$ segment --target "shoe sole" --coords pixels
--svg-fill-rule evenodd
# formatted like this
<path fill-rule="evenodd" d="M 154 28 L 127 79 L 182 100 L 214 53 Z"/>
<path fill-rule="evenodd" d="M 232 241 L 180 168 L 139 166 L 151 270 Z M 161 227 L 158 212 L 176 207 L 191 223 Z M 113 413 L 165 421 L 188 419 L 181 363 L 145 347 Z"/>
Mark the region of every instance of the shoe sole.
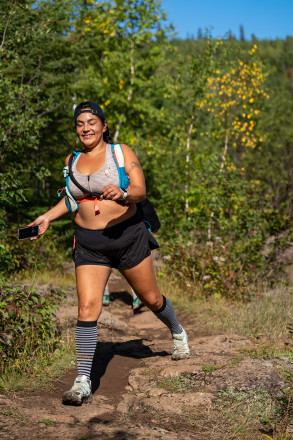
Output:
<path fill-rule="evenodd" d="M 81 401 L 74 398 L 74 396 L 63 396 L 62 403 L 63 405 L 80 406 L 84 403 L 87 404 L 93 403 L 92 402 L 92 394 L 89 395 L 89 396 L 82 399 Z"/>
<path fill-rule="evenodd" d="M 171 359 L 175 361 L 180 360 L 188 359 L 190 358 L 190 354 L 185 354 L 187 355 L 183 355 L 183 357 L 175 357 L 174 355 L 174 358 L 172 354 Z"/>

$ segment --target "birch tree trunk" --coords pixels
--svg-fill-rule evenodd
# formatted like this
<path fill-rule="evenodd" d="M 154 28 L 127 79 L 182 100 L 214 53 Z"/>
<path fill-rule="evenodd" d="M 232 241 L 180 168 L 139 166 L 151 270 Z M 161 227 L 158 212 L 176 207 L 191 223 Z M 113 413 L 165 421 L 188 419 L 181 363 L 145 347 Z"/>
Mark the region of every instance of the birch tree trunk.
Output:
<path fill-rule="evenodd" d="M 222 159 L 220 167 L 220 173 L 222 173 L 224 168 L 225 160 L 227 156 L 228 146 L 228 141 L 229 139 L 227 131 L 226 130 L 225 139 L 224 150 L 222 155 Z M 209 220 L 207 233 L 209 243 L 211 240 L 212 235 L 211 226 L 212 219 L 214 216 L 214 212 L 211 212 L 210 217 L 212 218 Z"/>
<path fill-rule="evenodd" d="M 131 40 L 130 59 L 130 73 L 131 77 L 130 82 L 130 88 L 128 92 L 127 100 L 126 104 L 128 107 L 130 103 L 132 98 L 133 93 L 134 77 L 135 72 L 134 63 L 134 42 L 135 41 Z M 114 136 L 114 143 L 116 143 L 118 139 L 120 130 L 122 123 L 122 119 L 121 116 L 116 128 Z"/>
<path fill-rule="evenodd" d="M 194 124 L 194 113 L 191 118 L 191 120 L 188 132 L 188 136 L 186 146 L 186 160 L 185 158 L 186 164 L 186 175 L 185 194 L 185 212 L 188 216 L 189 212 L 188 193 L 188 189 L 189 167 L 190 155 L 189 157 L 190 149 L 190 144 L 192 132 Z"/>

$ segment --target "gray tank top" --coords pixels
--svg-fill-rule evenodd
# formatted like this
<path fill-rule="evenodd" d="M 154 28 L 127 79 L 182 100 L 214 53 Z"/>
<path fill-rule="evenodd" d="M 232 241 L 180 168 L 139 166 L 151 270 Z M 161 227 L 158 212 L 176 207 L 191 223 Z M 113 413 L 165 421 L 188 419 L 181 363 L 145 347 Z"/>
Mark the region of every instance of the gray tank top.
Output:
<path fill-rule="evenodd" d="M 77 157 L 72 166 L 72 171 L 75 178 L 78 182 L 82 186 L 92 192 L 96 192 L 101 193 L 103 189 L 106 185 L 113 184 L 118 187 L 120 186 L 119 179 L 118 171 L 115 163 L 113 157 L 111 150 L 111 144 L 107 144 L 106 147 L 105 163 L 102 169 L 95 173 L 90 175 L 81 174 L 76 168 L 80 155 Z M 84 193 L 72 182 L 69 177 L 69 189 L 73 197 L 76 199 L 84 197 Z"/>

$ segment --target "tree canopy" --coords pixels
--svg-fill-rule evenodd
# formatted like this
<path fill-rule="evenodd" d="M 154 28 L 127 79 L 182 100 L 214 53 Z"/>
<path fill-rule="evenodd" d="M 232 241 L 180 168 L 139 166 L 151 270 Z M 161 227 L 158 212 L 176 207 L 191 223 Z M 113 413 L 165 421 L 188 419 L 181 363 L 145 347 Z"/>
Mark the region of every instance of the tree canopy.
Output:
<path fill-rule="evenodd" d="M 56 191 L 64 185 L 61 171 L 65 157 L 77 147 L 72 114 L 74 105 L 86 98 L 99 103 L 105 111 L 114 141 L 129 144 L 139 156 L 146 176 L 148 193 L 160 215 L 162 251 L 170 265 L 186 285 L 201 283 L 206 294 L 229 294 L 242 297 L 247 295 L 247 286 L 254 277 L 269 276 L 268 264 L 273 261 L 276 249 L 286 245 L 291 229 L 293 188 L 292 183 L 292 109 L 293 77 L 292 63 L 293 39 L 270 41 L 246 41 L 241 26 L 239 42 L 235 38 L 216 40 L 199 30 L 198 39 L 180 40 L 174 38 L 172 26 L 167 26 L 166 17 L 159 0 L 109 0 L 9 0 L 2 5 L 1 35 L 0 94 L 1 143 L 0 158 L 1 211 L 0 230 L 0 264 L 3 274 L 29 266 L 35 252 L 56 257 L 57 247 L 64 249 L 64 259 L 69 253 L 70 234 L 59 234 L 68 229 L 69 217 L 58 222 L 41 242 L 34 246 L 16 243 L 15 236 L 17 229 L 57 202 Z M 273 236 L 287 238 L 276 240 L 268 252 L 262 252 L 268 239 Z M 39 264 L 50 264 L 50 257 L 37 260 Z"/>

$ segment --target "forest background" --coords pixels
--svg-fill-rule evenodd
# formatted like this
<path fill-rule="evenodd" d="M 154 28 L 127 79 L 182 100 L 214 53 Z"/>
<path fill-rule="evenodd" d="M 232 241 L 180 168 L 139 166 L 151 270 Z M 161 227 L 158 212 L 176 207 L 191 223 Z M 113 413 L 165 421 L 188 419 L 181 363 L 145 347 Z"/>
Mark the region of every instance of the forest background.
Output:
<path fill-rule="evenodd" d="M 0 111 L 1 129 L 0 172 L 0 266 L 2 283 L 17 272 L 40 269 L 62 271 L 63 261 L 70 261 L 72 245 L 72 219 L 70 214 L 54 222 L 43 239 L 33 242 L 17 242 L 17 229 L 24 226 L 58 202 L 57 190 L 64 186 L 62 170 L 65 158 L 71 151 L 81 149 L 76 139 L 73 117 L 73 107 L 84 98 L 100 103 L 105 112 L 114 141 L 129 144 L 138 155 L 146 177 L 148 195 L 156 208 L 162 224 L 159 236 L 166 271 L 173 273 L 185 288 L 188 295 L 225 296 L 246 300 L 257 294 L 256 284 L 261 281 L 275 282 L 285 269 L 278 256 L 286 251 L 292 240 L 292 208 L 293 186 L 292 176 L 293 100 L 293 37 L 283 40 L 245 41 L 243 30 L 238 40 L 230 34 L 222 39 L 213 39 L 208 32 L 199 34 L 197 39 L 177 40 L 158 1 L 124 0 L 111 1 L 79 0 L 10 0 L 2 5 L 0 49 Z"/>

